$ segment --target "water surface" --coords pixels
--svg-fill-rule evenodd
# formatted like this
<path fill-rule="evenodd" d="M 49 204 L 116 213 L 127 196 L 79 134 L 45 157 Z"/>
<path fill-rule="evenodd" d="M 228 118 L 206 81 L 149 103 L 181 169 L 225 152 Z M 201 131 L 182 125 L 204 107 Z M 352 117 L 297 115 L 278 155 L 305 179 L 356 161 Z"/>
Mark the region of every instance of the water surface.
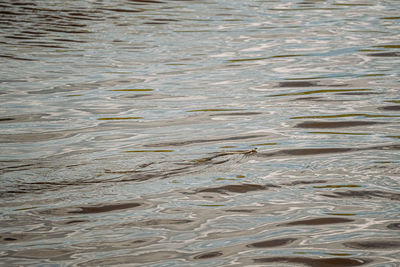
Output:
<path fill-rule="evenodd" d="M 392 0 L 333 1 L 256 0 L 234 1 L 163 1 L 159 0 L 77 1 L 15 1 L 0 1 L 0 102 L 0 187 L 1 207 L 0 230 L 1 262 L 5 265 L 48 266 L 52 265 L 105 266 L 109 265 L 150 266 L 398 266 L 400 259 L 400 153 L 400 95 L 399 91 L 400 45 L 399 2 Z"/>

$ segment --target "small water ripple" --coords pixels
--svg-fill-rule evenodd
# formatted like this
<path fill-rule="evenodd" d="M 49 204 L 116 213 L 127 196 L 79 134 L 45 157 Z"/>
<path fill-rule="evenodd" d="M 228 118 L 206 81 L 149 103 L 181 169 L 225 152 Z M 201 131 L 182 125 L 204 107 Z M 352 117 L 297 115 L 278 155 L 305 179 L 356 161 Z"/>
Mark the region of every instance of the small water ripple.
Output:
<path fill-rule="evenodd" d="M 0 191 L 0 241 L 2 263 L 6 265 L 63 265 L 94 266 L 103 265 L 158 266 L 162 265 L 203 266 L 299 265 L 310 266 L 398 266 L 400 244 L 395 235 L 400 230 L 399 209 L 399 91 L 398 78 L 400 49 L 397 2 L 365 0 L 361 2 L 329 1 L 164 1 L 160 0 L 76 1 L 69 2 L 54 0 L 44 2 L 15 0 L 0 2 L 0 62 L 3 66 L 0 81 L 0 176 L 2 183 Z"/>

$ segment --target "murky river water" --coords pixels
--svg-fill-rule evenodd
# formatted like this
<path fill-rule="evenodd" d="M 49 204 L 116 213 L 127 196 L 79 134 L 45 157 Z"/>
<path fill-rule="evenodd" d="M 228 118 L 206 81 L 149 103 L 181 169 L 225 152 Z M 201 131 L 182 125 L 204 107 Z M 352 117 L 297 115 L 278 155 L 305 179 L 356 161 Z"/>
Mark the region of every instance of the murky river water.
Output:
<path fill-rule="evenodd" d="M 3 265 L 53 266 L 58 265 L 105 266 L 113 265 L 144 266 L 400 266 L 400 16 L 400 2 L 395 0 L 325 0 L 165 1 L 161 0 L 25 1 L 0 1 L 0 100 L 0 177 L 1 181 L 0 258 Z"/>

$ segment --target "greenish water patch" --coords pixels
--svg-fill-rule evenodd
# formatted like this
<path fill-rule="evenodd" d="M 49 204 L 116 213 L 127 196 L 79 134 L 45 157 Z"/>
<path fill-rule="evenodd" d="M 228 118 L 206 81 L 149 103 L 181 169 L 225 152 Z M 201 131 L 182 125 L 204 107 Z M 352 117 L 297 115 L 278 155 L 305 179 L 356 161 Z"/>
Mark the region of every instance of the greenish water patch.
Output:
<path fill-rule="evenodd" d="M 215 181 L 236 181 L 236 179 L 230 178 L 216 178 Z"/>
<path fill-rule="evenodd" d="M 359 76 L 360 77 L 376 77 L 385 76 L 385 74 L 367 74 Z"/>
<path fill-rule="evenodd" d="M 265 57 L 262 57 L 260 58 L 249 58 L 237 59 L 229 60 L 227 61 L 231 63 L 238 62 L 254 61 L 264 60 L 269 58 Z"/>
<path fill-rule="evenodd" d="M 282 58 L 293 57 L 297 57 L 302 56 L 304 55 L 296 54 L 290 54 L 286 55 L 279 55 L 269 57 L 271 58 Z"/>
<path fill-rule="evenodd" d="M 15 209 L 15 211 L 20 211 L 29 210 L 36 209 L 39 207 L 35 206 L 34 207 L 30 207 L 24 208 Z"/>
<path fill-rule="evenodd" d="M 378 47 L 390 49 L 396 49 L 400 48 L 400 45 L 377 45 L 373 47 Z"/>
<path fill-rule="evenodd" d="M 360 49 L 357 51 L 362 52 L 379 52 L 383 50 L 373 49 Z"/>
<path fill-rule="evenodd" d="M 81 94 L 73 94 L 69 95 L 65 95 L 64 97 L 75 97 L 84 96 Z"/>
<path fill-rule="evenodd" d="M 258 146 L 265 146 L 276 145 L 279 143 L 258 143 L 260 144 L 255 144 L 249 145 L 253 147 Z"/>
<path fill-rule="evenodd" d="M 343 257 L 347 256 L 351 256 L 354 254 L 346 253 L 323 253 L 327 255 L 338 256 L 343 256 Z"/>

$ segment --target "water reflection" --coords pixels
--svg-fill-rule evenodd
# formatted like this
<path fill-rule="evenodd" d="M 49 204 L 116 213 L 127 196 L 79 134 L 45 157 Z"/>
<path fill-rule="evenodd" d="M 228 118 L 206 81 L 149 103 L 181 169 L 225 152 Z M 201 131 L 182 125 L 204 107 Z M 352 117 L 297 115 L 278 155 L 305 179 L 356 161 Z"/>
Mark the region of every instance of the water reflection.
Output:
<path fill-rule="evenodd" d="M 299 264 L 303 264 L 307 266 L 315 267 L 320 266 L 358 266 L 365 265 L 371 261 L 361 259 L 345 258 L 328 258 L 324 259 L 300 257 L 272 257 L 270 258 L 262 258 L 254 259 L 254 263 L 282 263 Z"/>
<path fill-rule="evenodd" d="M 393 236 L 399 229 L 399 98 L 399 47 L 398 7 L 394 1 L 345 2 L 341 1 L 162 1 L 158 0 L 78 1 L 3 1 L 0 5 L 0 61 L 2 65 L 0 123 L 1 228 L 0 241 L 4 265 L 50 265 L 209 266 L 256 265 L 361 266 L 367 265 L 393 266 L 397 264 L 400 244 Z"/>

